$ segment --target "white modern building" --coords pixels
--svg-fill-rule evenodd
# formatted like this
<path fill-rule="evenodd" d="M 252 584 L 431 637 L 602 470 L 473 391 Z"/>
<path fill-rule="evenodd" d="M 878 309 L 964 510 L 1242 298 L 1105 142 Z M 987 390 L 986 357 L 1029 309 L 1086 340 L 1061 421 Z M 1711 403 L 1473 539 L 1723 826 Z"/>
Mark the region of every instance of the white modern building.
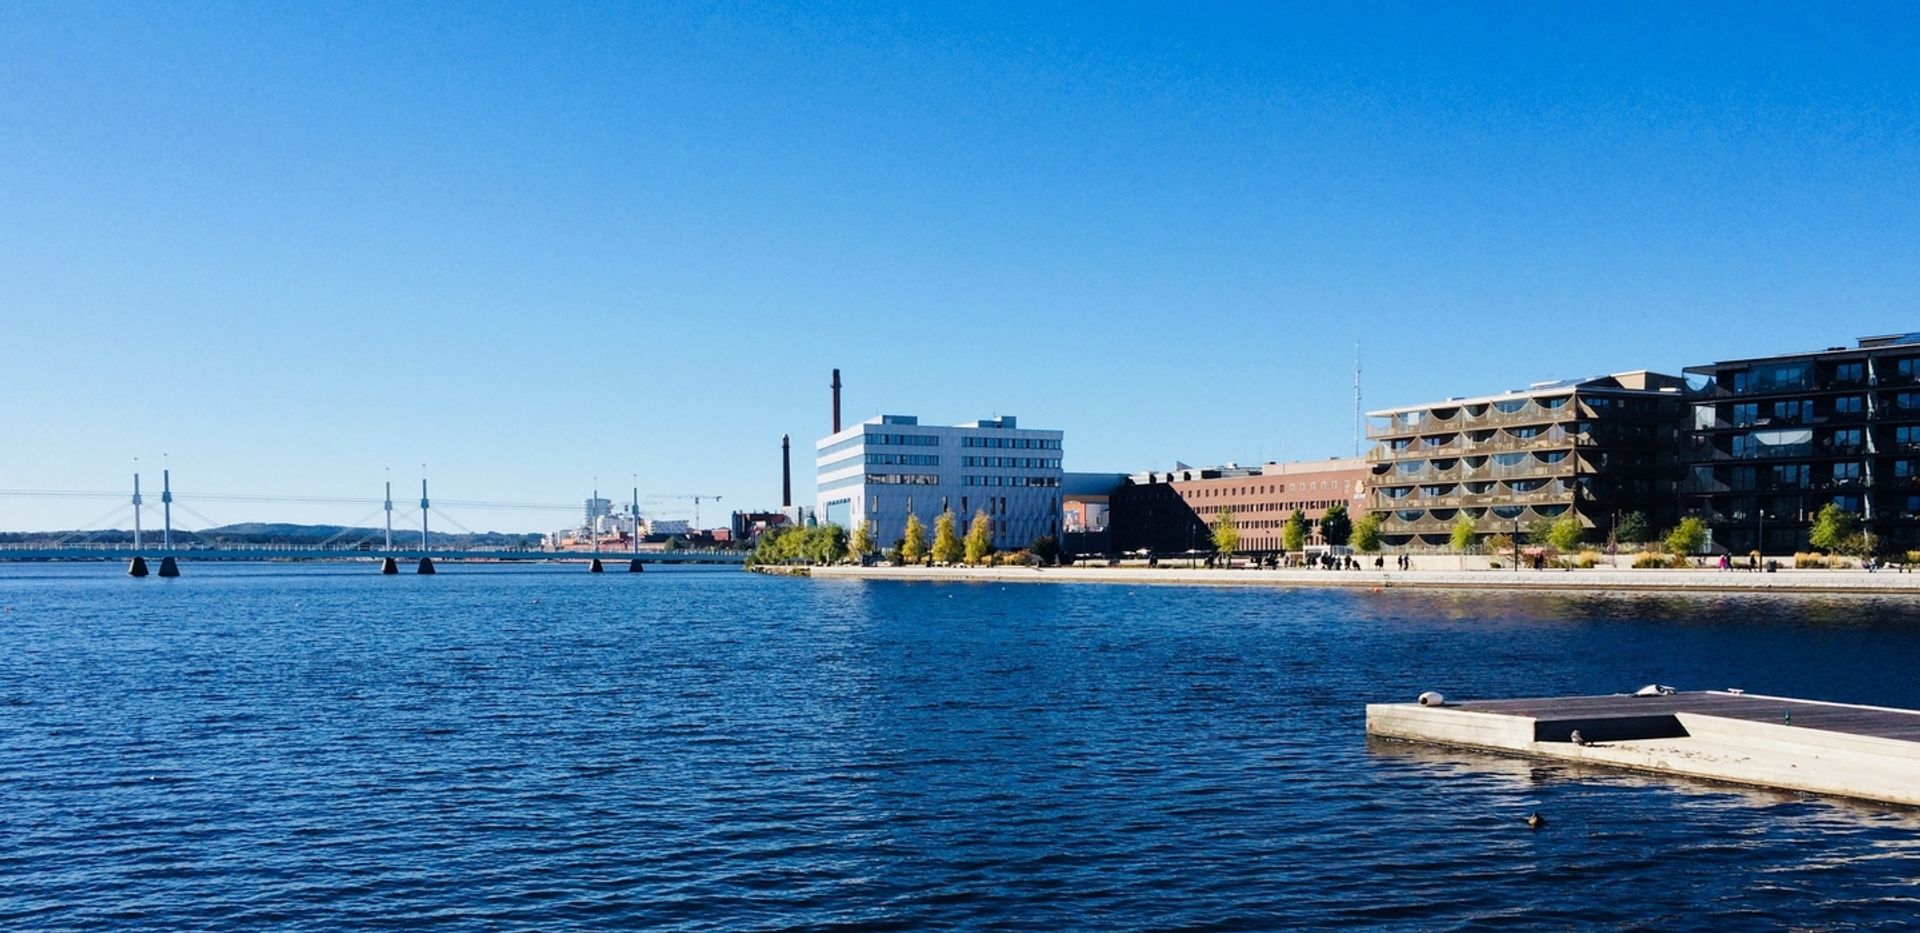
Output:
<path fill-rule="evenodd" d="M 879 548 L 888 548 L 904 537 L 907 514 L 917 514 L 930 530 L 940 512 L 951 509 L 963 534 L 978 511 L 992 517 L 994 545 L 1001 549 L 1023 548 L 1042 536 L 1060 533 L 1062 431 L 1021 429 L 1010 415 L 951 427 L 923 425 L 914 416 L 882 415 L 816 441 L 817 513 L 820 521 L 850 528 L 866 522 Z"/>

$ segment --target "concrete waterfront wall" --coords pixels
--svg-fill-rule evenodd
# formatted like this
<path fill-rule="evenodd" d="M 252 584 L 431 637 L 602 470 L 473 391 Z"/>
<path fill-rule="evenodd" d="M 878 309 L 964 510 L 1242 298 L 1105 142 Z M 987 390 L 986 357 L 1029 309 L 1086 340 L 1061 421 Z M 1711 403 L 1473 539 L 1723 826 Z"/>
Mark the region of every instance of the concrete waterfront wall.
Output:
<path fill-rule="evenodd" d="M 1262 570 L 1189 568 L 1164 565 L 1153 569 L 1144 566 L 998 567 L 814 567 L 810 575 L 825 579 L 925 580 L 966 582 L 1091 583 L 1299 587 L 1337 587 L 1369 590 L 1405 587 L 1434 589 L 1641 592 L 1744 592 L 1899 593 L 1920 595 L 1920 574 L 1850 570 L 1785 570 L 1775 573 L 1723 572 L 1715 570 L 1635 570 L 1631 569 L 1448 571 L 1443 570 L 1385 571 Z"/>

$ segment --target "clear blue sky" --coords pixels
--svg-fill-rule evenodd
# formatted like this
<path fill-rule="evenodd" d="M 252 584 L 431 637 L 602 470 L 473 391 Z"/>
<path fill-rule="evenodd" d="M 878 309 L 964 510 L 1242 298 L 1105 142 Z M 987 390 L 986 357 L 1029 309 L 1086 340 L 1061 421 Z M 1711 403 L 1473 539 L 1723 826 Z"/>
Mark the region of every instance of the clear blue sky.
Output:
<path fill-rule="evenodd" d="M 811 502 L 810 449 L 828 425 L 828 369 L 844 369 L 849 421 L 886 410 L 948 423 L 998 413 L 1066 431 L 1068 469 L 1121 471 L 1188 463 L 1319 457 L 1350 452 L 1353 343 L 1363 341 L 1368 408 L 1499 390 L 1539 380 L 1821 347 L 1920 325 L 1920 7 L 1910 4 L 987 5 L 951 5 L 5 4 L 0 13 L 0 489 L 113 489 L 169 452 L 181 491 L 373 496 L 386 466 L 409 485 L 427 463 L 439 498 L 569 502 L 603 489 L 724 494 L 723 508 L 778 505 L 778 437 L 795 435 L 800 499 Z M 112 505 L 0 498 L 0 528 L 77 524 Z M 349 510 L 225 504 L 200 508 L 211 519 L 352 520 Z M 462 516 L 468 526 L 546 530 L 568 516 Z"/>

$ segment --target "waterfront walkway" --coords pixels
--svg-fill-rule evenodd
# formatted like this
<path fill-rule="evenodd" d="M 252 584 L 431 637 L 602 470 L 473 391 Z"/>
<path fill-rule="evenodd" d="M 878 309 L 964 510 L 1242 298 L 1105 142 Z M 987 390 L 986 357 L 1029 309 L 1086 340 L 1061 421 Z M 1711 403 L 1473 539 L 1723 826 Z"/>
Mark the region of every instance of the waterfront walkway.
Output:
<path fill-rule="evenodd" d="M 1339 571 L 1292 569 L 1222 569 L 1079 566 L 1036 569 L 1029 567 L 868 567 L 838 566 L 811 568 L 811 575 L 819 578 L 1044 583 L 1096 583 L 1355 588 L 1368 590 L 1394 588 L 1614 591 L 1888 593 L 1920 595 L 1920 574 L 1889 571 L 1785 569 L 1772 573 L 1738 571 L 1593 568 L 1584 570 L 1483 570 Z"/>

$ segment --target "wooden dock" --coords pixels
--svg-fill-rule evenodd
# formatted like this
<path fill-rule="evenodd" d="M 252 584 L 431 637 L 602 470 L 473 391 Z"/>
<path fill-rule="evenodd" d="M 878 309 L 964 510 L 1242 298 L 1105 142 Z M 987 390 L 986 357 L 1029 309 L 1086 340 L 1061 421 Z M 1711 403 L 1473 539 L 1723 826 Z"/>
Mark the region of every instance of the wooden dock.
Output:
<path fill-rule="evenodd" d="M 1736 783 L 1920 806 L 1920 711 L 1823 702 L 1726 691 L 1703 691 L 1651 696 L 1616 695 L 1450 702 L 1444 705 L 1376 704 L 1367 706 L 1367 730 L 1370 735 Z"/>

